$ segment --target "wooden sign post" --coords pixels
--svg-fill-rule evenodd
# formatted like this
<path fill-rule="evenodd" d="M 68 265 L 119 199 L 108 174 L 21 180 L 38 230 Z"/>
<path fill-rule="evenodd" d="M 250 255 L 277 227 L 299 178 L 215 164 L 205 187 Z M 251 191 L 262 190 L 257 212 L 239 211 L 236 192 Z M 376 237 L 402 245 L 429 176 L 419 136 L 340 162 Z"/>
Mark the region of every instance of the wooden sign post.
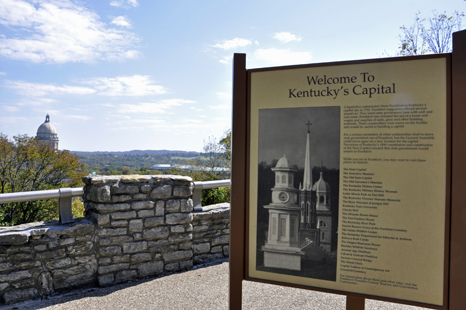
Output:
<path fill-rule="evenodd" d="M 466 192 L 463 188 L 466 183 L 466 86 L 466 31 L 454 33 L 453 53 L 448 54 L 328 63 L 246 70 L 246 54 L 234 54 L 231 201 L 230 282 L 230 309 L 242 309 L 242 281 L 246 280 L 347 295 L 347 309 L 363 310 L 366 298 L 438 309 L 463 309 L 466 299 L 462 291 L 466 283 L 466 208 Z"/>

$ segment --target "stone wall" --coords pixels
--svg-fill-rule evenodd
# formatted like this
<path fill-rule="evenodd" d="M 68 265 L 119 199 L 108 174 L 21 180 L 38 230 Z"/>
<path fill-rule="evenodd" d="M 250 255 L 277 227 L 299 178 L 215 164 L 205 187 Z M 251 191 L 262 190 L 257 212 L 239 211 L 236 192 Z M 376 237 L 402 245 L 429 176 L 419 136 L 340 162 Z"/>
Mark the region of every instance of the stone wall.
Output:
<path fill-rule="evenodd" d="M 193 186 L 190 178 L 178 176 L 137 176 L 91 176 L 83 178 L 85 184 L 83 197 L 86 219 L 76 219 L 72 224 L 46 223 L 34 223 L 20 226 L 0 228 L 0 293 L 1 303 L 8 304 L 23 300 L 51 295 L 57 292 L 83 286 L 105 286 L 188 269 L 196 265 L 229 256 L 229 204 L 222 204 L 203 212 L 194 212 L 192 198 Z"/>

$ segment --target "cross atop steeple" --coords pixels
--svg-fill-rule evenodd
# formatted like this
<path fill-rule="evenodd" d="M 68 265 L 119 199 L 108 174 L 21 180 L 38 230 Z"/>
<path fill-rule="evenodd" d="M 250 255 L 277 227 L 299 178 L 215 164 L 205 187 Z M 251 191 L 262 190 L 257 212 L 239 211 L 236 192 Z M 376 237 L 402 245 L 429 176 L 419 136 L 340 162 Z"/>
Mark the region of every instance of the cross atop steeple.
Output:
<path fill-rule="evenodd" d="M 308 121 L 305 125 L 309 126 L 308 127 L 308 134 L 310 131 L 310 126 L 313 124 L 309 122 L 311 121 Z"/>

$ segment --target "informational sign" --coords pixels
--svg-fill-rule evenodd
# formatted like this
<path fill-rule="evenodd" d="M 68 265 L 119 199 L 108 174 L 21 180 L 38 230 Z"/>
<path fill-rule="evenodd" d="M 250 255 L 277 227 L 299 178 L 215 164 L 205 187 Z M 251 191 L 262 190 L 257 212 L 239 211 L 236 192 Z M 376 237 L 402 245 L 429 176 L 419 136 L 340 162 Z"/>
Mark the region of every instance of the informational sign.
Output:
<path fill-rule="evenodd" d="M 333 65 L 249 70 L 249 110 L 250 114 L 247 263 L 247 276 L 256 279 L 397 299 L 432 305 L 442 305 L 444 301 L 446 237 L 448 84 L 446 55 L 422 59 L 347 63 Z"/>

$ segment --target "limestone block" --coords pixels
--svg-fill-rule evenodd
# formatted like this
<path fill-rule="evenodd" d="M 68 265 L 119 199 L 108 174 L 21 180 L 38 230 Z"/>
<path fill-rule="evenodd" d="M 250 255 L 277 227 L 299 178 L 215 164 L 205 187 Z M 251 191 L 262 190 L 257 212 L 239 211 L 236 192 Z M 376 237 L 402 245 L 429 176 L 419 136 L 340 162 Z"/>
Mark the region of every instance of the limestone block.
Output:
<path fill-rule="evenodd" d="M 111 200 L 111 193 L 110 186 L 106 185 L 102 186 L 93 186 L 91 189 L 90 196 L 90 200 L 97 202 L 110 202 Z"/>
<path fill-rule="evenodd" d="M 170 198 L 172 195 L 172 186 L 168 185 L 162 185 L 153 189 L 150 195 L 150 197 L 152 200 L 159 199 L 163 199 Z"/>
<path fill-rule="evenodd" d="M 118 255 L 122 253 L 122 250 L 120 246 L 118 246 L 114 245 L 116 246 L 100 247 L 98 251 L 101 256 L 111 256 Z"/>
<path fill-rule="evenodd" d="M 95 208 L 99 211 L 105 213 L 119 211 L 123 211 L 130 210 L 131 208 L 131 204 L 127 203 L 120 203 L 118 204 L 97 204 Z"/>
<path fill-rule="evenodd" d="M 186 234 L 182 234 L 170 235 L 168 239 L 171 242 L 175 243 L 180 242 L 184 242 L 191 241 L 192 239 L 192 233 L 188 233 Z"/>
<path fill-rule="evenodd" d="M 126 235 L 121 235 L 123 236 L 110 237 L 110 244 L 114 245 L 115 244 L 120 244 L 125 242 L 129 242 L 134 240 L 134 238 L 130 236 Z"/>
<path fill-rule="evenodd" d="M 115 274 L 115 283 L 120 283 L 135 279 L 136 279 L 138 275 L 136 270 L 123 270 Z"/>
<path fill-rule="evenodd" d="M 113 256 L 112 259 L 113 263 L 122 263 L 129 262 L 130 260 L 130 255 L 129 254 L 125 255 Z"/>
<path fill-rule="evenodd" d="M 20 271 L 12 272 L 8 274 L 0 274 L 0 282 L 7 282 L 16 281 L 27 278 L 32 277 L 32 275 L 29 271 L 25 270 L 24 271 Z"/>
<path fill-rule="evenodd" d="M 205 231 L 209 229 L 209 226 L 207 225 L 202 225 L 198 226 L 194 225 L 193 230 L 193 232 L 196 232 Z"/>
<path fill-rule="evenodd" d="M 131 264 L 135 264 L 147 261 L 151 261 L 152 259 L 152 255 L 149 253 L 139 253 L 137 254 L 131 255 Z"/>
<path fill-rule="evenodd" d="M 191 199 L 182 199 L 181 202 L 181 212 L 192 212 L 193 210 L 193 200 Z"/>
<path fill-rule="evenodd" d="M 90 264 L 80 264 L 78 265 L 64 269 L 55 269 L 51 271 L 52 273 L 52 277 L 54 281 L 76 275 L 83 274 L 87 272 L 93 268 L 90 268 Z M 57 288 L 56 285 L 55 288 Z"/>
<path fill-rule="evenodd" d="M 149 197 L 149 195 L 141 193 L 137 193 L 139 194 L 134 194 L 133 196 L 133 200 L 147 200 Z"/>
<path fill-rule="evenodd" d="M 38 280 L 39 292 L 42 295 L 47 295 L 45 296 L 51 295 L 54 291 L 52 282 L 52 278 L 50 272 L 42 272 L 39 276 Z"/>
<path fill-rule="evenodd" d="M 157 275 L 162 273 L 164 265 L 163 261 L 152 261 L 150 262 L 142 263 L 138 266 L 137 270 L 140 277 L 152 276 Z"/>
<path fill-rule="evenodd" d="M 99 266 L 107 265 L 112 263 L 112 258 L 110 257 L 103 257 L 99 258 L 98 262 Z"/>
<path fill-rule="evenodd" d="M 134 210 L 151 209 L 155 208 L 154 207 L 154 202 L 152 201 L 138 201 L 136 202 L 132 202 L 131 204 L 131 208 Z"/>
<path fill-rule="evenodd" d="M 10 255 L 9 258 L 10 261 L 23 260 L 31 260 L 33 259 L 33 255 L 29 253 L 17 253 L 19 254 Z"/>
<path fill-rule="evenodd" d="M 9 283 L 0 283 L 0 292 L 1 292 L 8 288 L 9 287 Z"/>
<path fill-rule="evenodd" d="M 114 284 L 114 275 L 112 274 L 107 274 L 103 275 L 100 275 L 97 277 L 99 286 L 108 286 Z"/>
<path fill-rule="evenodd" d="M 149 193 L 152 189 L 152 187 L 150 185 L 146 184 L 143 185 L 139 187 L 141 193 L 145 193 L 145 194 Z"/>
<path fill-rule="evenodd" d="M 160 201 L 162 200 L 158 201 L 157 201 L 156 205 L 156 209 L 155 214 L 157 216 L 163 216 L 165 213 L 165 205 L 164 201 Z"/>
<path fill-rule="evenodd" d="M 64 268 L 72 265 L 72 262 L 70 258 L 66 257 L 67 258 L 57 259 L 56 259 L 52 261 L 46 262 L 45 265 L 48 269 L 51 269 Z"/>
<path fill-rule="evenodd" d="M 213 254 L 204 254 L 196 255 L 193 257 L 194 261 L 194 264 L 202 264 L 204 263 L 213 261 L 217 259 L 221 259 L 223 258 L 223 254 L 221 253 L 217 253 Z"/>
<path fill-rule="evenodd" d="M 193 186 L 188 184 L 185 186 L 174 186 L 173 192 L 173 196 L 178 197 L 188 197 L 192 196 L 193 192 Z"/>
<path fill-rule="evenodd" d="M 192 213 L 172 213 L 166 215 L 166 223 L 169 224 L 181 224 L 188 223 L 192 222 L 192 217 L 193 219 Z"/>
<path fill-rule="evenodd" d="M 203 211 L 205 212 L 197 212 L 193 213 L 193 218 L 195 221 L 202 220 L 210 219 L 214 216 L 212 216 L 212 212 L 208 211 Z"/>
<path fill-rule="evenodd" d="M 153 217 L 144 219 L 144 227 L 149 228 L 149 227 L 153 227 L 164 224 L 164 217 L 162 216 L 158 216 L 160 217 Z"/>
<path fill-rule="evenodd" d="M 229 256 L 229 245 L 225 245 L 227 246 L 223 246 L 223 252 L 224 256 Z"/>
<path fill-rule="evenodd" d="M 133 220 L 129 221 L 129 232 L 132 233 L 137 232 L 141 232 L 143 229 L 143 223 L 142 219 L 135 219 L 137 220 Z"/>
<path fill-rule="evenodd" d="M 112 227 L 128 227 L 128 221 L 126 220 L 113 220 L 112 219 L 110 227 L 111 226 Z"/>
<path fill-rule="evenodd" d="M 193 260 L 191 259 L 189 260 L 183 261 L 179 263 L 180 265 L 180 269 L 189 269 L 193 267 Z"/>
<path fill-rule="evenodd" d="M 153 217 L 155 214 L 154 210 L 140 210 L 142 211 L 138 211 L 138 217 L 140 218 L 149 217 Z"/>
<path fill-rule="evenodd" d="M 132 197 L 129 195 L 113 195 L 111 199 L 112 203 L 117 203 L 124 202 L 132 200 Z"/>
<path fill-rule="evenodd" d="M 117 212 L 110 214 L 112 220 L 130 219 L 136 218 L 137 216 L 136 211 L 128 211 L 124 212 Z"/>
<path fill-rule="evenodd" d="M 185 232 L 185 226 L 183 225 L 177 225 L 173 226 L 170 226 L 170 232 L 173 233 L 181 233 Z"/>
<path fill-rule="evenodd" d="M 27 288 L 29 289 L 17 290 L 11 290 L 4 293 L 3 297 L 5 304 L 10 304 L 25 300 L 31 299 L 38 296 L 39 294 L 38 290 L 35 288 Z"/>
<path fill-rule="evenodd" d="M 62 289 L 66 289 L 78 287 L 85 285 L 94 284 L 96 276 L 95 275 L 95 270 L 93 270 L 89 269 L 88 271 L 75 275 L 66 277 L 61 279 L 55 279 L 54 277 L 53 282 L 54 288 L 58 290 Z"/>
<path fill-rule="evenodd" d="M 35 283 L 34 279 L 30 278 L 29 279 L 25 279 L 17 282 L 15 282 L 11 284 L 12 288 L 16 289 L 20 289 L 29 287 L 33 287 L 35 284 Z"/>
<path fill-rule="evenodd" d="M 134 253 L 141 252 L 147 249 L 147 242 L 145 241 L 137 241 L 139 242 L 134 242 L 124 243 L 123 246 L 123 253 Z"/>
<path fill-rule="evenodd" d="M 56 249 L 58 250 L 54 250 L 38 253 L 37 252 L 35 258 L 41 260 L 41 259 L 45 259 L 60 258 L 65 256 L 65 249 Z"/>
<path fill-rule="evenodd" d="M 183 242 L 178 245 L 179 249 L 182 250 L 192 249 L 192 241 L 187 241 L 189 242 Z"/>
<path fill-rule="evenodd" d="M 168 237 L 169 233 L 169 231 L 168 227 L 154 227 L 156 228 L 152 228 L 144 229 L 143 233 L 143 237 L 145 240 L 149 240 L 162 239 Z"/>
<path fill-rule="evenodd" d="M 171 199 L 166 202 L 166 204 L 165 211 L 168 213 L 180 212 L 180 200 L 176 199 Z"/>
<path fill-rule="evenodd" d="M 65 238 L 67 239 L 62 239 L 58 240 L 58 242 L 60 246 L 67 245 L 71 244 L 75 242 L 75 238 Z"/>
<path fill-rule="evenodd" d="M 121 178 L 121 182 L 124 183 L 147 183 L 151 180 L 151 176 L 141 175 L 137 175 L 122 175 Z"/>
<path fill-rule="evenodd" d="M 210 243 L 206 242 L 207 243 L 196 244 L 192 245 L 194 246 L 192 247 L 195 255 L 198 254 L 202 254 L 211 252 L 210 251 Z"/>
<path fill-rule="evenodd" d="M 214 246 L 216 247 L 212 247 L 211 252 L 212 253 L 223 253 L 223 251 L 222 246 Z"/>
<path fill-rule="evenodd" d="M 117 271 L 124 270 L 128 269 L 130 265 L 129 263 L 121 263 L 119 264 L 115 264 L 104 266 L 99 266 L 98 269 L 98 274 L 100 275 L 117 272 Z"/>
<path fill-rule="evenodd" d="M 162 254 L 162 256 L 165 262 L 169 262 L 178 261 L 189 259 L 193 256 L 193 252 L 190 250 L 183 250 L 185 251 L 180 251 L 166 252 Z"/>
<path fill-rule="evenodd" d="M 13 264 L 9 262 L 3 262 L 5 263 L 0 263 L 0 272 L 3 273 L 7 271 L 12 269 L 13 268 Z"/>
<path fill-rule="evenodd" d="M 90 241 L 86 241 L 88 242 L 83 242 L 70 246 L 69 246 L 66 248 L 69 255 L 82 255 L 89 254 L 89 253 L 93 248 L 94 243 Z"/>
<path fill-rule="evenodd" d="M 221 235 L 221 236 L 214 238 L 213 238 L 212 242 L 212 246 L 218 245 L 229 244 L 230 238 L 230 236 L 228 235 Z"/>
<path fill-rule="evenodd" d="M 29 234 L 25 232 L 6 232 L 8 233 L 4 233 L 0 234 L 0 245 L 18 245 L 27 243 L 29 240 Z"/>
<path fill-rule="evenodd" d="M 95 262 L 96 260 L 95 255 L 90 255 L 86 256 L 78 256 L 74 258 L 78 263 L 84 263 Z"/>
<path fill-rule="evenodd" d="M 170 263 L 165 265 L 165 270 L 169 272 L 171 272 L 179 270 L 180 268 L 179 262 L 173 262 L 175 263 Z"/>
<path fill-rule="evenodd" d="M 99 236 L 111 236 L 126 235 L 127 233 L 127 228 L 105 228 L 99 230 L 98 233 Z"/>
<path fill-rule="evenodd" d="M 135 185 L 126 185 L 119 183 L 118 183 L 113 186 L 112 185 L 112 190 L 113 194 L 128 194 L 130 195 L 139 193 L 139 187 Z"/>
<path fill-rule="evenodd" d="M 110 215 L 108 214 L 103 214 L 105 215 L 98 214 L 97 217 L 97 222 L 99 226 L 104 226 L 109 224 L 110 222 Z"/>

